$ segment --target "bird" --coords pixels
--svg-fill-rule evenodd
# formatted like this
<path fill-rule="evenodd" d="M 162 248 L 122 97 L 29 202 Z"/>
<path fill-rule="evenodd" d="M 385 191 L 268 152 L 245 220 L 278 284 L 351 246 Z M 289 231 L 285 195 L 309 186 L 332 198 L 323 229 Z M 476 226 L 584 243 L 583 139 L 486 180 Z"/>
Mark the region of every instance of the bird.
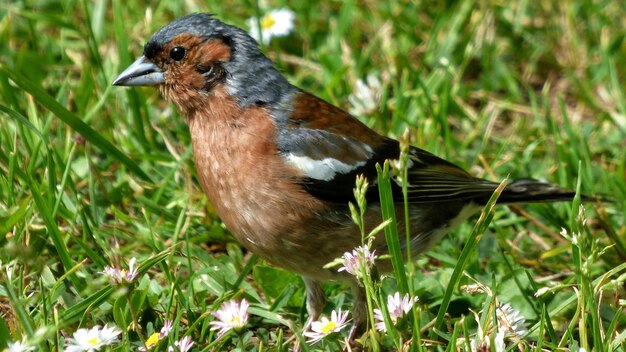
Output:
<path fill-rule="evenodd" d="M 306 287 L 307 326 L 321 316 L 326 300 L 322 283 L 328 281 L 345 281 L 354 291 L 350 340 L 357 339 L 367 326 L 367 309 L 364 291 L 353 275 L 325 265 L 362 244 L 361 232 L 352 220 L 349 203 L 354 201 L 355 180 L 360 174 L 369 181 L 364 221 L 367 231 L 382 223 L 381 205 L 376 182 L 376 165 L 399 159 L 401 151 L 400 143 L 374 131 L 347 112 L 304 90 L 292 85 L 261 50 L 257 42 L 246 31 L 221 21 L 211 14 L 195 13 L 174 20 L 153 34 L 143 48 L 143 54 L 113 81 L 115 86 L 153 86 L 186 117 L 190 133 L 196 170 L 201 187 L 225 226 L 244 247 L 272 264 L 301 275 Z M 403 249 L 408 247 L 413 256 L 422 253 L 452 228 L 480 210 L 500 184 L 473 176 L 460 167 L 424 150 L 411 146 L 408 151 L 407 196 L 410 231 L 408 244 L 403 226 L 399 230 L 399 240 Z M 511 181 L 500 194 L 498 204 L 573 200 L 575 193 L 553 184 L 525 178 Z M 401 181 L 395 178 L 392 183 L 393 202 L 404 205 Z M 377 237 L 371 246 L 379 255 L 389 252 L 383 235 Z M 405 221 L 403 207 L 396 205 L 398 224 Z"/>

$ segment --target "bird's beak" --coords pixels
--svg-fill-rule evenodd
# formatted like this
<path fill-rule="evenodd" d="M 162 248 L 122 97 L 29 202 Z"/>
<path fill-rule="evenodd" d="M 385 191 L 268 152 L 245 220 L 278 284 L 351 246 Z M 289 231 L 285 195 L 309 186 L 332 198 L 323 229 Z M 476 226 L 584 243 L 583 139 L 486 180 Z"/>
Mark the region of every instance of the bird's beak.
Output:
<path fill-rule="evenodd" d="M 117 77 L 113 83 L 113 85 L 120 86 L 148 86 L 157 85 L 165 82 L 165 75 L 158 67 L 143 56 L 141 56 Z"/>

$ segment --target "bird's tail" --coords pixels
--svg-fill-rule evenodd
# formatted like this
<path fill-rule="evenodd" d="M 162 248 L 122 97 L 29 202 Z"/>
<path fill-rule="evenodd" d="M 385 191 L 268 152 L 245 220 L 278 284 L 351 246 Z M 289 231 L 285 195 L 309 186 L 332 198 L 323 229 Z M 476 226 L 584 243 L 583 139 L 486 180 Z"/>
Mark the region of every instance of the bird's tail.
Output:
<path fill-rule="evenodd" d="M 498 203 L 518 203 L 541 202 L 569 201 L 573 199 L 575 195 L 575 192 L 564 189 L 556 185 L 531 179 L 517 179 L 509 183 L 503 191 L 498 199 Z M 591 199 L 586 196 L 582 196 L 583 199 Z"/>

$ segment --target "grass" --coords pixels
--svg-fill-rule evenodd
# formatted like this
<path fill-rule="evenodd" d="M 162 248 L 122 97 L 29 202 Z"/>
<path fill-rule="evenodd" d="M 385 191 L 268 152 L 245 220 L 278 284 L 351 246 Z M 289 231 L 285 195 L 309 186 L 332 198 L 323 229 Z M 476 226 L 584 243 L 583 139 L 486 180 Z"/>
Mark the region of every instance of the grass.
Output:
<path fill-rule="evenodd" d="M 526 333 L 505 338 L 507 349 L 626 351 L 626 319 L 624 309 L 626 270 L 626 170 L 625 27 L 626 9 L 619 1 L 507 2 L 461 0 L 456 2 L 356 1 L 293 4 L 297 26 L 288 38 L 275 38 L 264 50 L 293 83 L 347 110 L 356 81 L 374 73 L 382 83 L 381 103 L 360 119 L 381 133 L 399 138 L 408 127 L 412 143 L 470 169 L 474 175 L 499 181 L 521 177 L 544 179 L 586 194 L 603 194 L 612 200 L 607 203 L 581 202 L 497 208 L 460 226 L 425 254 L 404 265 L 405 275 L 373 277 L 370 300 L 386 312 L 386 296 L 402 288 L 420 298 L 409 317 L 385 334 L 373 333 L 365 341 L 367 349 L 469 350 L 472 341 L 494 339 L 497 306 L 508 303 L 524 316 Z M 113 79 L 139 55 L 149 34 L 179 15 L 208 10 L 223 20 L 246 29 L 246 19 L 267 11 L 251 1 L 215 3 L 42 0 L 9 2 L 0 7 L 0 263 L 0 350 L 9 342 L 25 339 L 39 351 L 59 351 L 77 329 L 107 324 L 121 328 L 120 340 L 110 350 L 135 350 L 168 319 L 174 321 L 174 330 L 156 347 L 163 350 L 186 335 L 195 341 L 194 350 L 227 350 L 288 351 L 300 337 L 305 315 L 302 281 L 296 275 L 270 266 L 241 248 L 222 225 L 197 184 L 185 120 L 152 89 L 123 89 L 110 86 Z M 245 298 L 252 303 L 247 328 L 218 339 L 209 322 L 223 301 Z M 101 273 L 107 265 L 125 269 L 132 256 L 138 258 L 139 274 L 133 282 L 114 286 Z M 349 309 L 352 298 L 343 285 L 330 283 L 324 287 L 330 299 L 326 310 Z M 304 350 L 338 350 L 346 330 Z M 286 2 L 270 1 L 271 8 L 286 6 Z"/>

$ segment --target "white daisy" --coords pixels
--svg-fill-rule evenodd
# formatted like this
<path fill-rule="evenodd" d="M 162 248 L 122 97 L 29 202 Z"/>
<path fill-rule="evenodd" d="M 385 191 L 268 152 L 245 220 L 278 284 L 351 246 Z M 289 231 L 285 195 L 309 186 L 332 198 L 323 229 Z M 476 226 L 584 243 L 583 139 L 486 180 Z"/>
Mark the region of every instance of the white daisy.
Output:
<path fill-rule="evenodd" d="M 25 339 L 21 341 L 12 342 L 14 343 L 9 342 L 7 348 L 3 351 L 6 352 L 25 352 L 32 351 L 36 348 L 33 346 L 29 346 Z"/>
<path fill-rule="evenodd" d="M 509 303 L 503 305 L 499 305 L 496 310 L 497 322 L 499 331 L 504 331 L 505 334 L 509 336 L 513 335 L 518 338 L 521 338 L 525 333 L 526 335 L 527 330 L 524 326 L 525 322 L 525 318 L 521 314 L 520 312 L 514 309 Z"/>
<path fill-rule="evenodd" d="M 194 344 L 194 340 L 193 342 L 191 338 L 192 337 L 186 336 L 181 339 L 180 340 L 175 342 L 174 344 L 180 352 L 185 352 L 189 351 Z M 168 352 L 175 352 L 176 350 L 171 346 L 168 347 Z"/>
<path fill-rule="evenodd" d="M 368 276 L 371 268 L 374 264 L 375 260 L 377 257 L 375 254 L 375 250 L 370 252 L 369 246 L 365 245 L 366 246 L 360 246 L 356 248 L 351 252 L 345 252 L 343 256 L 343 266 L 338 269 L 338 272 L 345 271 L 357 277 L 357 278 L 361 278 L 364 271 Z"/>
<path fill-rule="evenodd" d="M 311 323 L 311 330 L 304 333 L 305 337 L 309 338 L 309 342 L 313 344 L 318 342 L 327 336 L 333 333 L 341 331 L 347 324 L 348 312 L 342 313 L 340 308 L 338 311 L 333 310 L 331 313 L 331 320 L 323 316 L 320 321 L 315 321 Z"/>
<path fill-rule="evenodd" d="M 122 332 L 117 327 L 113 326 L 109 327 L 106 325 L 101 329 L 99 325 L 89 329 L 80 329 L 73 333 L 73 337 L 67 339 L 67 344 L 65 347 L 65 352 L 77 352 L 86 351 L 91 352 L 96 351 L 105 346 L 110 345 L 118 341 L 118 335 Z"/>
<path fill-rule="evenodd" d="M 387 298 L 387 306 L 390 316 L 391 320 L 394 325 L 397 324 L 398 320 L 408 314 L 412 308 L 414 303 L 418 301 L 418 297 L 411 298 L 407 293 L 401 299 L 399 292 L 397 292 L 393 295 L 389 295 Z M 379 309 L 374 309 L 375 316 L 374 317 L 377 321 L 375 324 L 376 329 L 380 331 L 387 331 L 384 321 L 383 312 Z"/>
<path fill-rule="evenodd" d="M 352 93 L 348 98 L 348 100 L 351 104 L 350 113 L 354 115 L 367 115 L 376 111 L 379 107 L 382 94 L 382 84 L 376 75 L 372 74 L 368 74 L 365 82 L 364 80 L 358 79 Z"/>
<path fill-rule="evenodd" d="M 288 35 L 294 27 L 295 13 L 291 10 L 287 8 L 272 10 L 260 19 L 252 17 L 247 20 L 248 27 L 250 28 L 250 35 L 258 41 L 262 41 L 265 44 L 269 44 L 272 37 L 279 37 Z M 259 33 L 259 26 L 261 31 Z"/>
<path fill-rule="evenodd" d="M 102 272 L 99 273 L 109 276 L 110 281 L 114 284 L 119 284 L 131 282 L 137 277 L 138 273 L 138 268 L 135 267 L 136 259 L 134 256 L 130 261 L 128 270 L 109 266 L 106 266 Z"/>
<path fill-rule="evenodd" d="M 159 339 L 161 339 L 169 335 L 173 327 L 173 321 L 171 320 L 166 319 L 162 328 L 160 331 L 159 335 Z"/>
<path fill-rule="evenodd" d="M 210 322 L 209 324 L 214 326 L 210 330 L 218 330 L 218 338 L 222 336 L 227 332 L 231 330 L 239 330 L 246 325 L 249 317 L 247 310 L 249 307 L 249 303 L 243 298 L 240 303 L 235 300 L 231 300 L 223 303 L 218 311 L 212 313 L 218 320 Z"/>

